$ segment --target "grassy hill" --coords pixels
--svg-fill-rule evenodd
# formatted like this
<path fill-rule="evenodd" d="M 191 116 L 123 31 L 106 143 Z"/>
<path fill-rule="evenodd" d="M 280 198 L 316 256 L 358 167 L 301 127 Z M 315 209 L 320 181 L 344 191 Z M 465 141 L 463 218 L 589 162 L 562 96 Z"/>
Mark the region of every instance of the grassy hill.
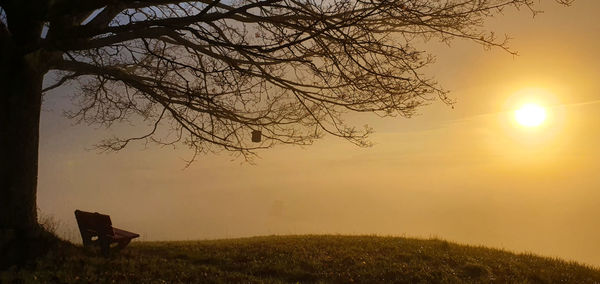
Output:
<path fill-rule="evenodd" d="M 269 283 L 288 282 L 344 282 L 457 283 L 469 282 L 526 283 L 600 283 L 600 270 L 574 263 L 527 254 L 517 254 L 495 249 L 454 244 L 441 240 L 425 240 L 395 237 L 357 236 L 275 236 L 206 241 L 156 242 L 135 242 L 119 254 L 107 259 L 95 256 L 92 252 L 70 245 L 54 249 L 33 267 L 19 270 L 13 269 L 0 273 L 0 283 L 23 282 L 82 283 L 158 283 L 265 282 Z"/>

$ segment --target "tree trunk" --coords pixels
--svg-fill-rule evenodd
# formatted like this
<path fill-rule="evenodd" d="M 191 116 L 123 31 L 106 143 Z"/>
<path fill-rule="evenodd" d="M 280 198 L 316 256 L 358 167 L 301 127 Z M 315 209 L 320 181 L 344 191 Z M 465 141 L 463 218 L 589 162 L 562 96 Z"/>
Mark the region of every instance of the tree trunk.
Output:
<path fill-rule="evenodd" d="M 0 268 L 13 264 L 19 264 L 35 256 L 40 245 L 33 242 L 41 236 L 37 220 L 36 191 L 37 183 L 39 127 L 42 82 L 44 73 L 37 64 L 40 59 L 33 58 L 35 54 L 25 54 L 21 46 L 12 40 L 5 33 L 0 35 L 0 256 Z"/>

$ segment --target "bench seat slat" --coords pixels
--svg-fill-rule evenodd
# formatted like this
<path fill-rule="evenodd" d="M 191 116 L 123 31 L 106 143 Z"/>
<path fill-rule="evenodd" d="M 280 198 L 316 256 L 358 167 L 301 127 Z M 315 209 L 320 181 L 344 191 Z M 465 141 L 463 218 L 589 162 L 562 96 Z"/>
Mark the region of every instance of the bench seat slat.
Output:
<path fill-rule="evenodd" d="M 136 238 L 140 236 L 141 235 L 131 232 L 127 231 L 117 228 L 113 227 L 114 235 L 115 238 Z"/>

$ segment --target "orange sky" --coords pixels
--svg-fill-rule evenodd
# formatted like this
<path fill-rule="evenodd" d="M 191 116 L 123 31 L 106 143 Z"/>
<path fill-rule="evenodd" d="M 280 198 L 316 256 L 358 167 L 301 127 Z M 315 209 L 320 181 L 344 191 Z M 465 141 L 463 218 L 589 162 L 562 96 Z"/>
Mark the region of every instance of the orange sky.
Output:
<path fill-rule="evenodd" d="M 348 119 L 361 125 L 367 122 L 377 131 L 372 137 L 375 147 L 363 149 L 341 140 L 328 137 L 307 148 L 280 146 L 261 153 L 256 165 L 245 164 L 225 154 L 204 156 L 186 170 L 184 160 L 192 155 L 183 147 L 176 150 L 135 145 L 117 154 L 100 154 L 85 150 L 112 132 L 73 124 L 61 116 L 65 99 L 60 96 L 72 89 L 64 88 L 47 95 L 42 116 L 38 201 L 42 216 L 52 216 L 59 221 L 62 235 L 78 241 L 73 213 L 75 209 L 104 212 L 111 215 L 116 226 L 142 233 L 142 240 L 171 240 L 217 238 L 272 234 L 329 233 L 399 235 L 426 237 L 434 236 L 462 243 L 477 244 L 560 257 L 600 266 L 600 196 L 599 161 L 600 61 L 598 54 L 600 47 L 600 1 L 579 0 L 571 7 L 565 9 L 550 1 L 542 1 L 544 13 L 533 19 L 527 11 L 508 12 L 487 22 L 498 34 L 509 33 L 513 39 L 510 46 L 521 55 L 514 57 L 500 50 L 486 51 L 471 42 L 455 41 L 451 46 L 430 42 L 426 47 L 438 56 L 437 63 L 428 69 L 457 101 L 454 110 L 438 102 L 421 109 L 419 115 L 410 119 L 382 119 L 367 115 L 354 115 Z M 548 119 L 542 127 L 530 129 L 515 126 L 511 113 L 526 99 L 548 106 Z"/>

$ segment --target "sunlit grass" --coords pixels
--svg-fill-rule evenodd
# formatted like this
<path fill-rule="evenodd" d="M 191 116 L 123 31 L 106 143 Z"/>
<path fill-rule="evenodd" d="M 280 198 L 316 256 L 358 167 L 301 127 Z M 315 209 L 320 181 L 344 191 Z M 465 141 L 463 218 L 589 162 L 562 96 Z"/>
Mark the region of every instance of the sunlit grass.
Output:
<path fill-rule="evenodd" d="M 14 269 L 2 273 L 0 279 L 2 283 L 17 280 L 28 282 L 152 283 L 271 282 L 349 282 L 460 283 L 465 282 L 532 283 L 585 283 L 600 282 L 600 270 L 559 260 L 526 254 L 517 254 L 489 248 L 459 245 L 440 240 L 424 240 L 394 237 L 354 236 L 331 236 L 276 236 L 210 241 L 168 242 L 134 242 L 121 253 L 108 259 L 100 258 L 73 246 L 55 250 L 38 262 L 36 267 L 18 271 Z"/>

